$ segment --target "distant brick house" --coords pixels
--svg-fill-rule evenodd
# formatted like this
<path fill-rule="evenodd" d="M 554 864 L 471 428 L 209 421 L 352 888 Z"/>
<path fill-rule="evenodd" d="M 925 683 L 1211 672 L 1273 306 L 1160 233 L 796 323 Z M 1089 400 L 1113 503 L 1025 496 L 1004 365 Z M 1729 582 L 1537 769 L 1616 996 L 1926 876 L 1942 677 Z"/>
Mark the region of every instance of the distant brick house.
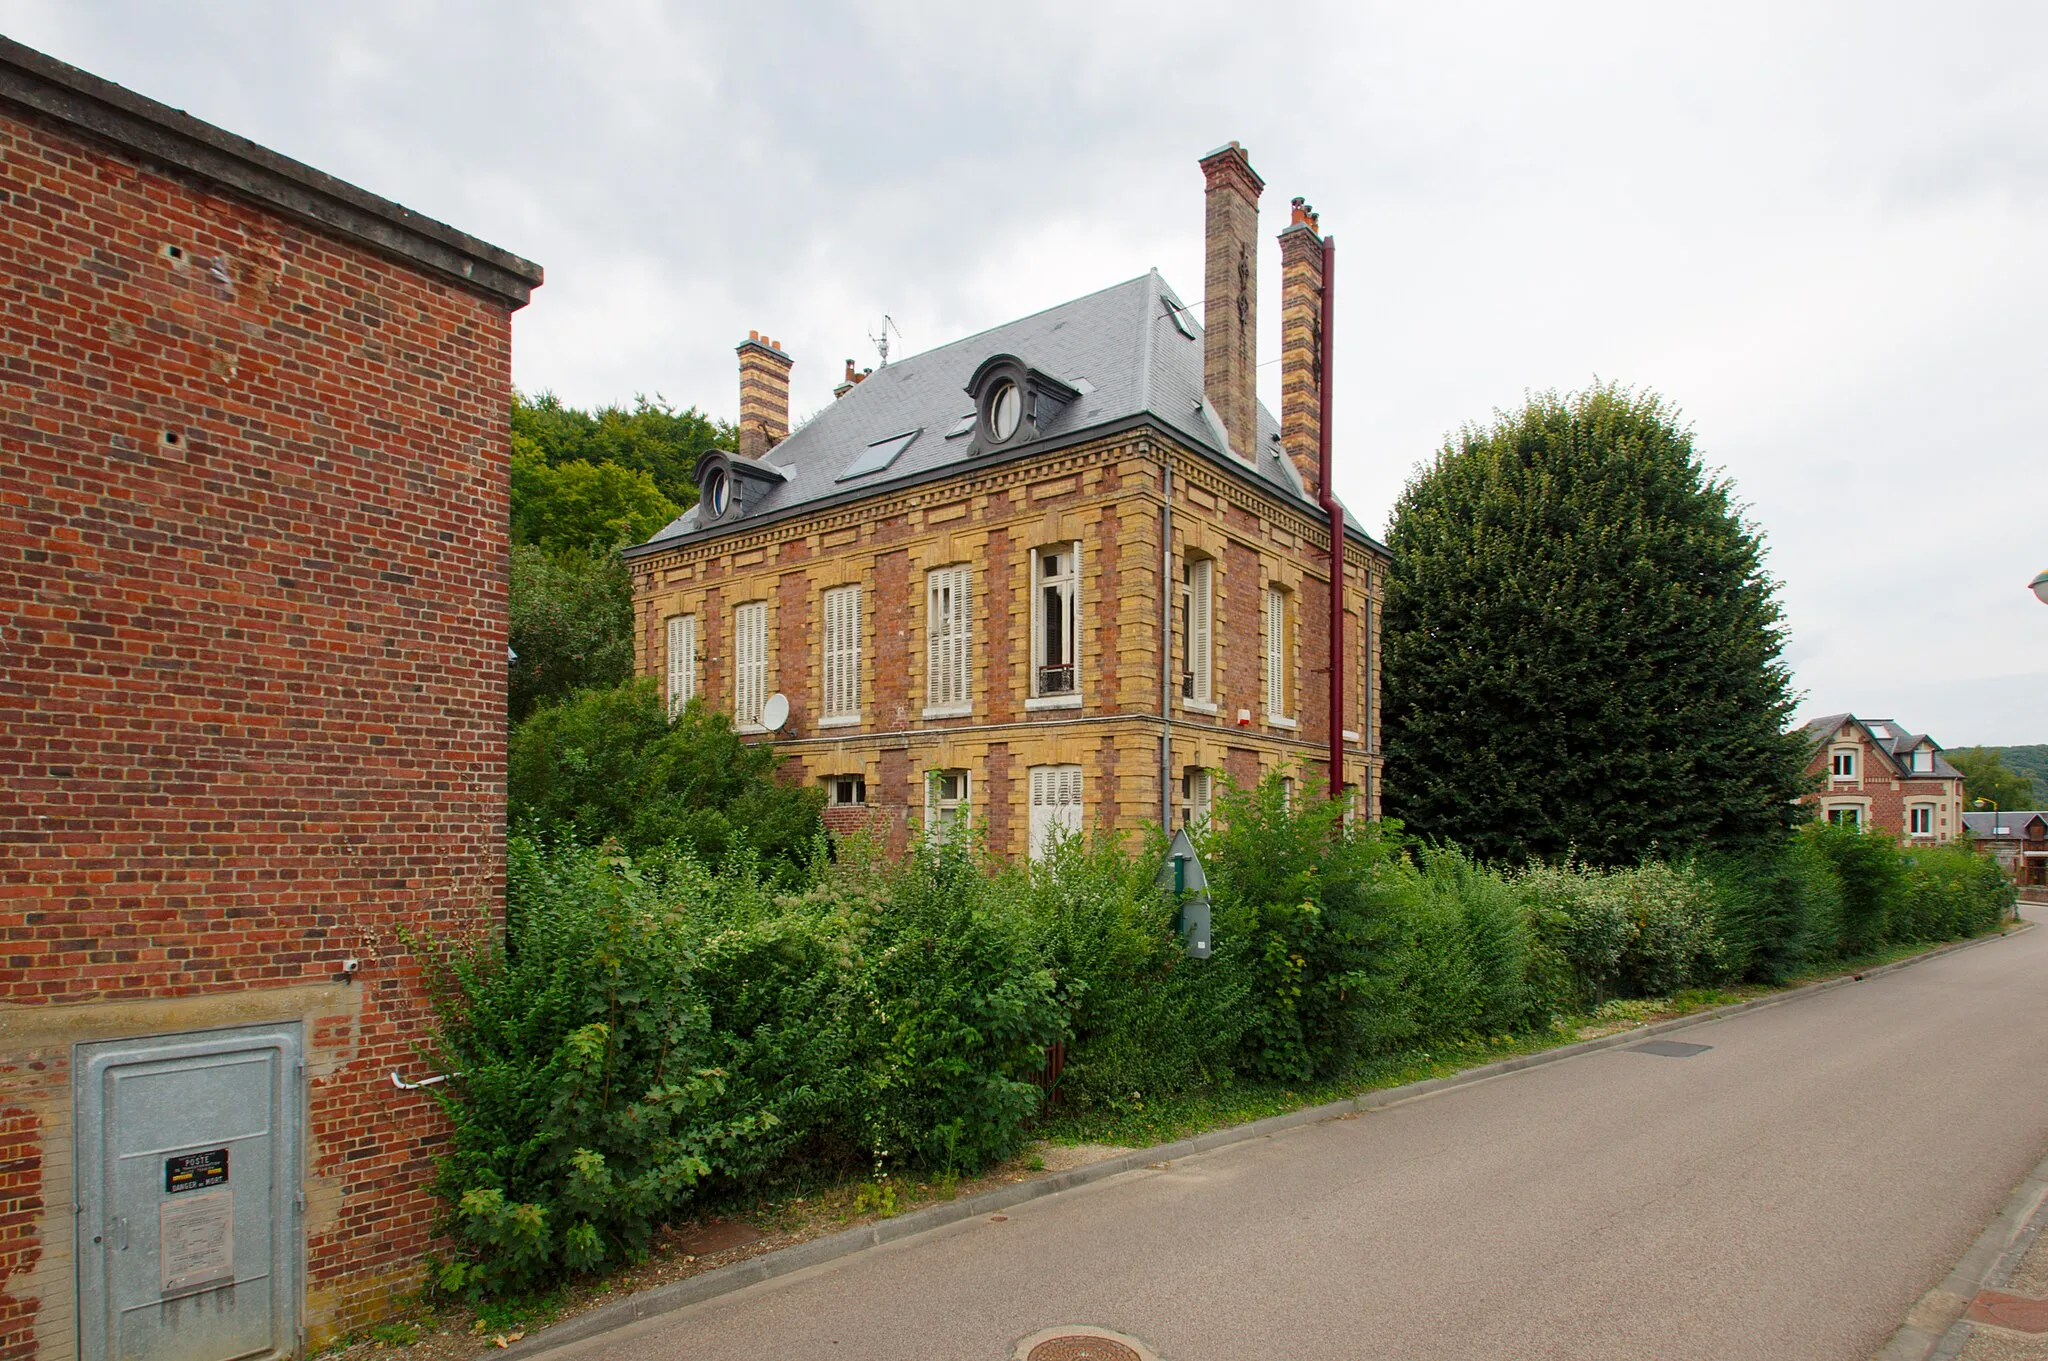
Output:
<path fill-rule="evenodd" d="M 482 929 L 502 920 L 510 317 L 542 278 L 534 264 L 10 41 L 0 43 L 0 943 L 0 1358 L 210 1361 L 302 1352 L 373 1316 L 417 1277 L 436 1207 L 425 1188 L 444 1126 L 428 1092 L 394 1087 L 393 1071 L 415 1074 L 431 1015 L 400 933 Z"/>
<path fill-rule="evenodd" d="M 1816 719 L 1804 726 L 1812 748 L 1807 770 L 1818 786 L 1803 797 L 1825 821 L 1890 832 L 1904 840 L 1942 844 L 1962 836 L 1964 804 L 1963 777 L 1942 755 L 1943 749 L 1928 736 L 1913 733 L 1891 719 L 1861 719 L 1850 713 Z"/>
<path fill-rule="evenodd" d="M 1341 683 L 1345 782 L 1367 811 L 1378 806 L 1378 617 L 1387 553 L 1351 521 L 1342 531 L 1343 647 L 1332 659 L 1328 514 L 1320 498 L 1322 236 L 1300 199 L 1280 240 L 1283 266 L 1282 412 L 1276 420 L 1255 398 L 1258 175 L 1235 143 L 1206 157 L 1206 323 L 1154 272 L 857 376 L 850 365 L 838 400 L 790 434 L 787 353 L 756 334 L 740 345 L 740 449 L 699 463 L 699 504 L 628 556 L 634 574 L 639 669 L 661 680 L 673 706 L 698 695 L 783 752 L 791 776 L 823 786 L 833 827 L 879 822 L 895 840 L 972 819 L 1002 853 L 1037 851 L 1054 827 L 1125 828 L 1202 819 L 1223 773 L 1245 782 L 1297 761 L 1320 777 L 1328 744 L 1331 670 Z"/>
<path fill-rule="evenodd" d="M 1964 821 L 1973 845 L 1993 858 L 2016 884 L 2028 888 L 2048 888 L 2048 811 L 2020 810 L 2008 811 L 1965 812 Z"/>

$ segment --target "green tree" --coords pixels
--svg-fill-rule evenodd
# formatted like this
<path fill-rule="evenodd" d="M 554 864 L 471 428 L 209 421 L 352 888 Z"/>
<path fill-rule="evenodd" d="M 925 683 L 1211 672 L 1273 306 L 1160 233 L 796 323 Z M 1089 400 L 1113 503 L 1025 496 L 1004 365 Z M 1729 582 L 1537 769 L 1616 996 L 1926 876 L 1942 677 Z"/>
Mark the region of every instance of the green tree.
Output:
<path fill-rule="evenodd" d="M 1675 411 L 1657 396 L 1601 383 L 1568 398 L 1546 393 L 1452 438 L 1406 488 L 1392 518 L 1384 655 L 1388 811 L 1422 837 L 1452 840 L 1491 860 L 1576 853 L 1594 865 L 1633 864 L 1649 854 L 1752 847 L 1781 835 L 1793 819 L 1806 747 L 1785 729 L 1792 705 L 1775 584 L 1763 569 L 1764 543 L 1733 503 L 1731 486 L 1705 469 Z"/>
<path fill-rule="evenodd" d="M 2031 810 L 2038 806 L 2034 782 L 2007 765 L 1999 751 L 1980 747 L 1971 747 L 1943 753 L 1965 780 L 1965 806 L 1974 811 L 1976 800 L 1981 798 L 2003 810 Z"/>
<path fill-rule="evenodd" d="M 743 743 L 725 715 L 694 701 L 671 721 L 653 680 L 644 678 L 606 689 L 583 689 L 562 703 L 539 708 L 512 731 L 508 760 L 509 812 L 514 831 L 537 836 L 565 832 L 588 843 L 614 839 L 632 853 L 676 843 L 713 862 L 744 839 L 781 877 L 798 878 L 822 830 L 823 789 L 787 787 L 774 778 L 780 758 L 771 745 Z"/>
<path fill-rule="evenodd" d="M 696 501 L 695 463 L 706 449 L 736 449 L 736 428 L 729 423 L 715 420 L 690 407 L 678 411 L 661 398 L 636 397 L 633 407 L 602 406 L 588 412 L 563 405 L 553 393 L 543 392 L 532 399 L 516 393 L 510 422 L 513 435 L 530 442 L 548 464 L 556 466 L 572 462 L 605 463 L 648 474 L 657 490 L 678 508 L 686 508 Z"/>
<path fill-rule="evenodd" d="M 516 725 L 545 703 L 560 701 L 583 687 L 612 687 L 632 676 L 634 659 L 632 641 L 632 591 L 629 573 L 615 552 L 566 549 L 554 553 L 534 544 L 516 544 L 511 551 L 510 594 L 510 644 L 516 657 L 510 668 L 508 719 Z"/>
<path fill-rule="evenodd" d="M 608 462 L 593 463 L 578 459 L 550 465 L 532 441 L 514 435 L 511 468 L 511 531 L 513 543 L 534 544 L 553 550 L 608 550 L 648 540 L 678 514 L 678 507 L 658 490 L 650 474 Z"/>

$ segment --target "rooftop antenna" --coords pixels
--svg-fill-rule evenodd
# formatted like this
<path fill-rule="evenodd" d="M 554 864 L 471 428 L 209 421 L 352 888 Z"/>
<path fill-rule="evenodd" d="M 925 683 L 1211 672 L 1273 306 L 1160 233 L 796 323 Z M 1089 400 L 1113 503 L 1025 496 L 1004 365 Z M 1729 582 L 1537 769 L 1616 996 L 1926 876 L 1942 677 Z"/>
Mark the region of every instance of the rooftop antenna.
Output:
<path fill-rule="evenodd" d="M 869 337 L 879 352 L 879 367 L 886 367 L 889 361 L 890 342 L 889 335 L 893 329 L 899 341 L 903 339 L 901 332 L 889 315 L 885 314 L 878 332 L 869 332 Z"/>

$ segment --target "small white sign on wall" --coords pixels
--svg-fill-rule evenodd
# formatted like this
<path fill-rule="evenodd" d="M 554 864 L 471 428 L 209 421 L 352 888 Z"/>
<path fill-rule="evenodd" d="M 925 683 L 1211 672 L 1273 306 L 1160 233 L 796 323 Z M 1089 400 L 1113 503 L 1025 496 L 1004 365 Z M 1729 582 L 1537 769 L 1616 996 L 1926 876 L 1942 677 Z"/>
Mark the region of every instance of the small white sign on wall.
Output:
<path fill-rule="evenodd" d="M 175 1197 L 161 1204 L 159 1257 L 162 1293 L 167 1296 L 233 1280 L 233 1192 L 223 1190 Z"/>

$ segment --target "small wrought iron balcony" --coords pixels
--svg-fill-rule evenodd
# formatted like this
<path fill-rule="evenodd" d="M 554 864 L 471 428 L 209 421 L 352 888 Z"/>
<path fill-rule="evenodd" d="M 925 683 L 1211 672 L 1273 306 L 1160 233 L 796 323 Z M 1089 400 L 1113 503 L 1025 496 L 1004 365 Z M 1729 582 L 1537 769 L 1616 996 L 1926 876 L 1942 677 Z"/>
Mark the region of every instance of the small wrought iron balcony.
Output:
<path fill-rule="evenodd" d="M 1037 667 L 1037 692 L 1040 697 L 1069 695 L 1076 693 L 1076 678 L 1074 664 L 1042 666 Z"/>

